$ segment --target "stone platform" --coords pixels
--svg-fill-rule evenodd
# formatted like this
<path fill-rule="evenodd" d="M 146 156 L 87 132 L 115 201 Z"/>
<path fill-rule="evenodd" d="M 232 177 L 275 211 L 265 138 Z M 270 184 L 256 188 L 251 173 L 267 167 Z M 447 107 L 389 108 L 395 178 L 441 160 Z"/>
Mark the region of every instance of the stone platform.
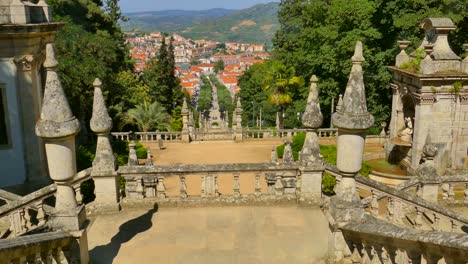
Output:
<path fill-rule="evenodd" d="M 315 263 L 323 263 L 322 259 L 327 250 L 328 224 L 321 211 L 317 208 L 300 208 L 292 205 L 281 207 L 219 207 L 197 208 L 163 208 L 148 210 L 128 210 L 112 215 L 102 215 L 92 221 L 88 234 L 90 254 L 92 263 L 160 263 Z"/>

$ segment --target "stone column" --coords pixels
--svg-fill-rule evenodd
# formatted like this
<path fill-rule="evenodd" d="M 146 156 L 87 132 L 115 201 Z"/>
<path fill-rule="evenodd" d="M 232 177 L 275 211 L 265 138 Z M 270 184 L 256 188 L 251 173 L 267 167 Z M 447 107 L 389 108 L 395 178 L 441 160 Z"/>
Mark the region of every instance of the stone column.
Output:
<path fill-rule="evenodd" d="M 73 187 L 73 180 L 76 174 L 75 137 L 78 133 L 80 129 L 80 122 L 74 117 L 66 98 L 56 71 L 58 64 L 55 58 L 55 54 L 53 44 L 48 43 L 46 47 L 46 59 L 43 65 L 47 71 L 44 95 L 40 118 L 36 125 L 36 134 L 44 140 L 49 172 L 50 176 L 57 186 L 55 213 L 51 217 L 49 223 L 52 228 L 71 232 L 77 239 L 80 246 L 81 263 L 88 263 L 89 259 L 88 254 L 86 229 L 84 227 L 84 223 L 86 219 L 86 213 L 84 209 L 84 205 L 78 206 L 75 196 L 75 191 Z"/>
<path fill-rule="evenodd" d="M 468 74 L 468 55 L 466 55 L 463 61 L 462 62 L 462 71 L 466 74 Z M 466 54 L 468 54 L 468 44 L 465 44 L 463 45 L 465 53 Z"/>
<path fill-rule="evenodd" d="M 189 112 L 186 100 L 184 98 L 182 110 L 182 113 L 181 111 L 183 125 L 182 130 L 182 141 L 185 143 L 189 143 L 190 141 L 188 125 L 188 121 Z"/>
<path fill-rule="evenodd" d="M 306 138 L 302 149 L 299 155 L 299 160 L 301 175 L 301 187 L 300 200 L 301 202 L 306 201 L 313 204 L 319 204 L 321 200 L 321 187 L 322 175 L 324 168 L 322 159 L 320 155 L 320 150 L 316 130 L 320 128 L 323 122 L 323 117 L 320 108 L 317 85 L 318 79 L 314 74 L 311 78 L 311 84 L 309 94 L 305 111 L 302 117 L 302 122 L 307 131 L 306 134 Z"/>
<path fill-rule="evenodd" d="M 195 125 L 193 113 L 192 111 L 189 111 L 188 121 L 188 125 L 189 139 L 190 140 L 194 137 L 194 133 Z"/>
<path fill-rule="evenodd" d="M 440 176 L 434 166 L 434 158 L 438 153 L 438 149 L 436 145 L 432 143 L 430 133 L 426 139 L 426 143 L 423 149 L 422 160 L 422 165 L 418 168 L 417 174 L 420 179 L 422 185 L 421 192 L 421 198 L 432 202 L 437 203 L 438 198 L 439 188 L 441 181 Z"/>
<path fill-rule="evenodd" d="M 109 135 L 112 128 L 112 120 L 109 115 L 106 106 L 102 93 L 101 87 L 102 83 L 99 79 L 96 79 L 93 84 L 94 88 L 94 97 L 92 117 L 90 121 L 90 129 L 98 135 L 95 158 L 93 162 L 92 175 L 95 185 L 95 190 L 96 198 L 93 204 L 98 212 L 112 212 L 120 210 L 120 193 L 119 182 L 120 178 L 117 169 L 118 165 L 111 146 Z"/>
<path fill-rule="evenodd" d="M 243 110 L 241 105 L 240 98 L 238 98 L 237 105 L 235 111 L 236 121 L 235 140 L 236 142 L 240 142 L 243 141 L 242 126 L 242 116 Z"/>
<path fill-rule="evenodd" d="M 280 129 L 279 122 L 280 124 L 279 117 L 279 112 L 277 112 L 276 115 L 276 130 L 279 130 Z"/>
<path fill-rule="evenodd" d="M 338 197 L 343 200 L 351 202 L 359 200 L 356 192 L 355 175 L 361 170 L 365 142 L 366 130 L 374 124 L 374 118 L 367 110 L 365 91 L 362 68 L 362 63 L 364 59 L 362 52 L 362 44 L 359 40 L 356 44 L 354 56 L 352 58 L 352 67 L 345 93 L 343 99 L 343 105 L 339 111 L 332 115 L 332 121 L 334 126 L 338 128 L 337 151 L 337 167 L 343 175 L 341 182 L 336 187 L 336 192 Z"/>

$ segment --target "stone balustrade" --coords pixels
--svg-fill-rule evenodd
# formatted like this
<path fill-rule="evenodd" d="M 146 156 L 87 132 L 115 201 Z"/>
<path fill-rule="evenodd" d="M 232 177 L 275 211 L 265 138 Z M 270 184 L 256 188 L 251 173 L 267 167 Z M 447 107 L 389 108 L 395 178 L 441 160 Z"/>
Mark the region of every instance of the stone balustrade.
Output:
<path fill-rule="evenodd" d="M 65 232 L 60 231 L 58 232 L 49 232 L 4 240 L 0 240 L 0 249 L 1 263 L 53 263 L 62 264 L 69 263 L 80 263 L 80 253 L 73 250 L 73 244 L 76 243 L 72 235 Z"/>
<path fill-rule="evenodd" d="M 54 207 L 50 206 L 51 201 L 48 199 L 56 195 L 57 188 L 55 184 L 52 184 L 25 196 L 19 196 L 14 200 L 9 202 L 0 208 L 0 218 L 7 217 L 9 218 L 10 228 L 0 233 L 2 235 L 0 238 L 17 237 L 28 233 L 36 229 L 43 227 L 47 222 L 48 216 L 54 213 L 55 211 Z M 78 203 L 82 204 L 82 197 L 80 187 L 83 182 L 91 178 L 91 169 L 87 169 L 78 173 L 77 174 L 73 181 L 73 185 Z"/>
<path fill-rule="evenodd" d="M 113 132 L 111 133 L 113 140 L 122 141 L 138 140 L 144 142 L 158 141 L 161 140 L 165 141 L 182 142 L 182 132 L 177 132 Z M 301 132 L 305 132 L 305 129 L 281 129 L 283 130 L 270 129 L 258 130 L 242 129 L 242 136 L 244 140 L 272 139 L 276 139 L 280 138 L 289 139 Z M 209 131 L 205 131 L 198 129 L 196 129 L 191 136 L 191 139 L 195 141 L 224 140 L 231 140 L 235 138 L 236 131 L 232 130 Z M 318 129 L 317 135 L 322 138 L 337 137 L 337 129 L 328 129 Z"/>
<path fill-rule="evenodd" d="M 299 169 L 296 164 L 282 164 L 257 163 L 253 164 L 225 164 L 160 166 L 156 167 L 134 166 L 120 167 L 119 174 L 126 179 L 125 189 L 126 201 L 134 202 L 143 199 L 152 199 L 162 203 L 166 202 L 223 203 L 241 202 L 248 203 L 262 203 L 281 200 L 288 200 L 296 202 L 296 198 L 300 188 L 297 184 Z M 170 191 L 166 183 L 172 178 L 173 184 Z M 186 184 L 190 181 L 200 182 L 195 186 Z M 249 186 L 245 185 L 247 181 Z"/>
<path fill-rule="evenodd" d="M 345 240 L 343 254 L 343 263 L 452 263 L 465 263 L 468 258 L 468 236 L 460 234 L 449 233 L 436 231 L 422 231 L 413 229 L 401 228 L 372 217 L 365 217 L 359 221 L 352 221 L 339 228 Z"/>
<path fill-rule="evenodd" d="M 402 227 L 411 227 L 420 230 L 436 230 L 440 231 L 466 233 L 468 225 L 468 219 L 459 215 L 458 214 L 439 205 L 425 200 L 417 196 L 402 190 L 390 187 L 362 176 L 357 175 L 356 180 L 357 186 L 361 200 L 361 204 L 370 215 L 387 221 Z M 325 172 L 335 177 L 340 181 L 340 174 L 334 166 L 328 164 Z M 406 184 L 404 187 L 414 186 L 415 180 L 410 184 Z"/>

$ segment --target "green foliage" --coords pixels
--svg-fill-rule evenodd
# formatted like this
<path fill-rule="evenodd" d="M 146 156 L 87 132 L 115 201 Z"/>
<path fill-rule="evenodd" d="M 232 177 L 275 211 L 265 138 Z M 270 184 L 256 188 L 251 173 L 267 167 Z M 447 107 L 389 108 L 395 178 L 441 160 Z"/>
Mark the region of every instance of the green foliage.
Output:
<path fill-rule="evenodd" d="M 454 82 L 451 89 L 450 88 L 450 92 L 456 95 L 459 95 L 461 90 L 463 89 L 463 81 L 458 81 Z"/>
<path fill-rule="evenodd" d="M 400 67 L 402 69 L 406 69 L 413 72 L 419 73 L 421 62 L 425 55 L 425 53 L 423 49 L 417 49 L 415 52 L 415 58 L 407 62 L 402 64 Z"/>
<path fill-rule="evenodd" d="M 76 149 L 76 160 L 77 170 L 80 171 L 84 170 L 87 168 L 92 167 L 92 161 L 94 160 L 95 156 L 95 145 L 85 145 L 81 144 L 83 145 L 78 145 Z"/>
<path fill-rule="evenodd" d="M 181 131 L 183 127 L 183 123 L 182 112 L 182 108 L 181 106 L 177 106 L 172 112 L 172 115 L 169 126 L 171 131 Z"/>
<path fill-rule="evenodd" d="M 322 179 L 322 192 L 326 195 L 331 196 L 335 194 L 334 189 L 336 185 L 336 178 L 327 173 L 324 173 Z"/>
<path fill-rule="evenodd" d="M 137 126 L 140 131 L 147 132 L 154 129 L 161 130 L 165 130 L 168 126 L 170 116 L 166 113 L 166 109 L 157 102 L 149 103 L 145 101 L 139 104 L 134 108 L 130 109 L 124 116 L 123 124 L 133 124 Z"/>
<path fill-rule="evenodd" d="M 214 69 L 215 73 L 217 73 L 221 70 L 224 70 L 224 61 L 222 60 L 218 60 L 215 65 Z"/>
<path fill-rule="evenodd" d="M 322 112 L 325 118 L 324 123 L 329 124 L 332 97 L 337 98 L 339 94 L 344 92 L 351 67 L 351 58 L 356 41 L 361 40 L 364 44 L 364 54 L 366 61 L 363 65 L 368 107 L 370 112 L 375 116 L 377 125 L 383 122 L 389 122 L 391 97 L 388 88 L 392 77 L 386 66 L 393 65 L 398 49 L 396 41 L 403 37 L 414 44 L 406 51 L 411 54 L 420 44 L 424 34 L 418 25 L 427 17 L 450 17 L 457 25 L 457 29 L 452 32 L 449 39 L 451 46 L 456 53 L 460 54 L 462 50 L 462 44 L 468 42 L 468 31 L 467 6 L 466 1 L 444 0 L 411 1 L 399 0 L 382 1 L 378 0 L 336 0 L 332 1 L 320 0 L 309 1 L 291 0 L 283 0 L 280 4 L 280 9 L 278 16 L 281 27 L 274 39 L 274 52 L 273 57 L 295 68 L 297 76 L 303 76 L 307 81 L 313 73 L 319 78 L 319 87 Z"/>
<path fill-rule="evenodd" d="M 278 158 L 283 158 L 284 151 L 285 145 L 283 144 L 284 145 L 277 146 L 276 151 L 277 149 L 277 154 Z"/>

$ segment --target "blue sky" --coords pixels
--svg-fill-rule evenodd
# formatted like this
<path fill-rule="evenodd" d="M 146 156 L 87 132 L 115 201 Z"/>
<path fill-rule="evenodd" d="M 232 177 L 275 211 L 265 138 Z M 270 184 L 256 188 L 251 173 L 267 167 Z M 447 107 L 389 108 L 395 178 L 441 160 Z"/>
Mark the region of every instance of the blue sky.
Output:
<path fill-rule="evenodd" d="M 279 2 L 279 0 L 120 0 L 120 4 L 121 8 L 124 13 L 131 12 L 153 11 L 173 9 L 192 10 L 201 10 L 215 8 L 240 9 L 250 7 L 257 4 L 262 3 L 275 2 Z"/>

